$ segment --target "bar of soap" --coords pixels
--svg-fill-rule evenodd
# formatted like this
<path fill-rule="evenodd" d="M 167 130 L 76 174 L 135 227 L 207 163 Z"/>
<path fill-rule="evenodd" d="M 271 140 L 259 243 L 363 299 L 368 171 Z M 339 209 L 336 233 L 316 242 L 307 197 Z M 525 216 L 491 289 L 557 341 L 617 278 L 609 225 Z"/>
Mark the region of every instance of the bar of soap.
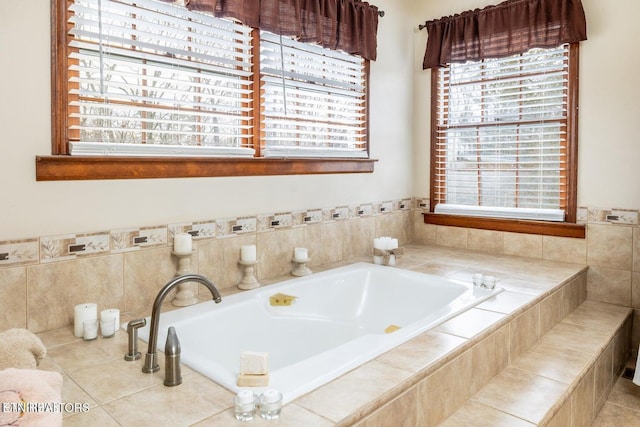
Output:
<path fill-rule="evenodd" d="M 290 306 L 292 303 L 297 297 L 294 296 L 281 293 L 277 293 L 271 296 L 270 297 L 270 305 L 273 306 Z"/>
<path fill-rule="evenodd" d="M 263 387 L 268 386 L 269 382 L 269 375 L 267 374 L 254 375 L 248 374 L 239 374 L 237 381 L 237 385 L 240 387 Z"/>
<path fill-rule="evenodd" d="M 268 353 L 264 352 L 259 352 L 245 351 L 240 354 L 240 368 L 239 373 L 241 374 L 256 375 L 260 375 L 268 373 Z"/>

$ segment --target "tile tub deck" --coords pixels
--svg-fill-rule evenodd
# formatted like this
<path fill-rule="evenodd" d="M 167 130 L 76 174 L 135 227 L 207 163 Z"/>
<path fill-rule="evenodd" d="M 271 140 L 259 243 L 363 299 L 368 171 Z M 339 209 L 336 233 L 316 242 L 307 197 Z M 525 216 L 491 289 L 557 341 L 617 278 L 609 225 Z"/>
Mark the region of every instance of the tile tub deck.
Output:
<path fill-rule="evenodd" d="M 501 381 L 522 385 L 544 383 L 545 374 L 533 373 L 522 366 L 537 366 L 526 355 L 562 353 L 563 343 L 577 320 L 588 322 L 592 314 L 583 319 L 574 312 L 586 299 L 586 266 L 533 259 L 492 255 L 441 247 L 409 245 L 397 268 L 405 268 L 470 282 L 472 274 L 478 272 L 494 275 L 505 292 L 473 309 L 407 342 L 285 406 L 277 425 L 306 426 L 353 425 L 386 425 L 384 419 L 403 420 L 403 425 L 437 425 L 446 420 L 453 423 L 458 416 L 465 416 L 465 411 L 492 410 L 531 425 L 551 421 L 559 414 L 571 413 L 563 405 L 579 385 L 551 386 L 561 402 L 549 408 L 531 410 L 532 414 L 519 412 L 519 406 L 496 408 L 492 391 L 501 389 Z M 202 425 L 247 426 L 234 419 L 232 407 L 233 394 L 205 377 L 183 366 L 183 385 L 170 388 L 163 386 L 164 364 L 160 356 L 161 371 L 150 375 L 141 373 L 142 361 L 124 362 L 127 343 L 126 333 L 119 331 L 115 338 L 85 342 L 74 337 L 71 327 L 38 334 L 48 348 L 48 357 L 41 365 L 41 369 L 59 370 L 64 375 L 63 402 L 89 402 L 91 409 L 87 413 L 65 414 L 64 425 L 145 425 L 161 421 L 175 426 Z M 587 301 L 589 308 L 606 317 L 608 308 L 613 308 L 610 317 L 627 319 L 621 307 Z M 574 370 L 586 377 L 587 369 L 583 349 L 576 349 Z M 549 333 L 571 314 L 576 318 L 567 331 L 555 331 L 555 341 Z M 613 371 L 615 344 L 599 350 L 600 354 L 611 354 L 611 365 Z M 256 419 L 250 423 L 257 426 L 274 424 L 264 420 Z M 625 325 L 614 341 L 622 346 Z M 149 313 L 131 313 L 129 318 L 143 316 Z M 602 384 L 606 382 L 603 375 L 598 381 Z M 549 392 L 543 385 L 540 393 Z"/>

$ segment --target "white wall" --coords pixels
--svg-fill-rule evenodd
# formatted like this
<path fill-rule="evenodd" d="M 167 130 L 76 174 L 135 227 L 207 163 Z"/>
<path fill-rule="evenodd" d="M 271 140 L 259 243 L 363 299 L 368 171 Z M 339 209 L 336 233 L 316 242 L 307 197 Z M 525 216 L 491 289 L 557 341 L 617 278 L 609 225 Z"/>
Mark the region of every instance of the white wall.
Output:
<path fill-rule="evenodd" d="M 587 19 L 587 31 L 588 39 L 581 44 L 580 53 L 579 173 L 578 184 L 578 206 L 640 210 L 640 83 L 637 76 L 640 65 L 640 28 L 637 24 L 637 17 L 640 13 L 640 3 L 636 0 L 582 0 Z M 430 72 L 420 70 L 427 37 L 426 30 L 418 31 L 417 27 L 426 21 L 499 2 L 488 0 L 415 0 L 414 5 L 413 31 L 415 44 L 414 68 L 415 72 L 414 85 L 415 94 L 414 107 L 415 116 L 414 139 L 415 146 L 414 169 L 414 196 L 429 196 L 429 164 Z"/>
<path fill-rule="evenodd" d="M 490 0 L 377 0 L 371 2 L 387 13 L 380 19 L 378 60 L 371 66 L 371 153 L 378 160 L 373 174 L 306 176 L 55 182 L 35 182 L 35 156 L 50 154 L 50 31 L 49 0 L 4 1 L 0 2 L 0 126 L 2 134 L 0 141 L 0 241 L 58 234 L 219 218 L 394 199 L 429 195 L 429 72 L 420 69 L 426 40 L 426 31 L 418 31 L 417 26 L 426 20 L 494 3 Z M 581 47 L 579 186 L 578 201 L 580 206 L 640 209 L 640 106 L 640 86 L 636 76 L 640 63 L 639 49 L 640 31 L 633 20 L 640 14 L 640 3 L 636 0 L 583 0 L 588 22 L 588 38 Z"/>
<path fill-rule="evenodd" d="M 59 234 L 105 230 L 123 227 L 165 224 L 312 208 L 318 208 L 412 197 L 412 119 L 413 37 L 411 31 L 411 0 L 378 0 L 374 3 L 387 13 L 378 26 L 378 60 L 371 65 L 371 81 L 370 136 L 372 157 L 379 159 L 372 174 L 180 179 L 43 182 L 35 182 L 35 155 L 50 155 L 50 0 L 33 0 L 21 2 L 2 0 L 0 4 L 0 129 L 0 176 L 1 202 L 0 241 Z"/>

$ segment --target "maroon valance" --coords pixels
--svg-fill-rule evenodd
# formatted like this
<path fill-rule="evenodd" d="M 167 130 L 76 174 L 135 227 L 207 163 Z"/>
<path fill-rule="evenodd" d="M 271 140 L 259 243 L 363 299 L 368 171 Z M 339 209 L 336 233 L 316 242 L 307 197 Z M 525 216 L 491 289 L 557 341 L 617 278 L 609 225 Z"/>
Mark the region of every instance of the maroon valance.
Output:
<path fill-rule="evenodd" d="M 326 48 L 342 50 L 351 54 L 359 55 L 366 59 L 375 60 L 377 55 L 377 42 L 378 8 L 360 0 L 186 0 L 187 9 L 208 12 L 218 17 L 228 17 L 236 19 L 246 25 L 282 35 L 291 36 L 301 41 L 315 43 Z"/>
<path fill-rule="evenodd" d="M 535 47 L 551 48 L 566 43 L 578 42 L 586 39 L 586 21 L 584 11 L 580 0 L 507 0 L 502 3 L 426 22 L 428 38 L 423 64 L 423 69 L 442 66 L 451 63 L 481 60 L 485 58 L 495 58 L 509 56 L 525 52 Z"/>

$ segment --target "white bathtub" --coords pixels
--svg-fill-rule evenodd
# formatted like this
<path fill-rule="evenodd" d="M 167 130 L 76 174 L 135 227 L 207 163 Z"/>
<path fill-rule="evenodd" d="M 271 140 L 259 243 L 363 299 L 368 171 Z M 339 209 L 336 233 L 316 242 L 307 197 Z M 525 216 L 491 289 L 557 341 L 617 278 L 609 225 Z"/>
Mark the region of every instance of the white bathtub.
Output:
<path fill-rule="evenodd" d="M 168 326 L 174 326 L 181 344 L 183 363 L 234 392 L 240 389 L 236 385 L 241 351 L 268 352 L 270 386 L 280 390 L 288 402 L 332 380 L 367 361 L 493 296 L 502 290 L 474 289 L 472 285 L 448 280 L 438 276 L 366 263 L 358 263 L 225 297 L 219 305 L 210 301 L 161 314 L 157 349 L 163 352 Z M 277 293 L 283 293 L 297 297 L 291 306 L 271 306 L 269 297 Z M 139 330 L 139 336 L 147 341 L 149 326 Z M 401 327 L 390 334 L 384 331 L 391 325 Z"/>

